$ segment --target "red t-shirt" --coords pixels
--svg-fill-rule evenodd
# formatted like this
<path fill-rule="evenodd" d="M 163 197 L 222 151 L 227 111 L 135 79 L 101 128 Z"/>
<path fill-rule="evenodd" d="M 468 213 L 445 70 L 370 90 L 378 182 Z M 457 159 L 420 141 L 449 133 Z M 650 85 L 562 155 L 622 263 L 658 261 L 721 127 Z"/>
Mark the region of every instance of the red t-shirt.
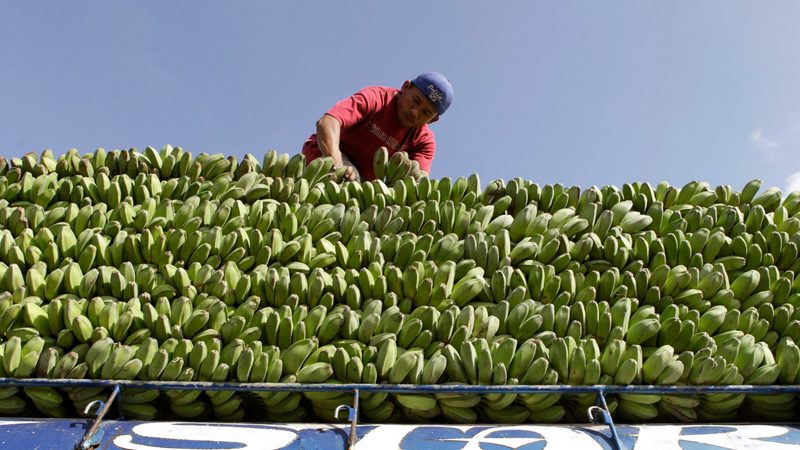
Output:
<path fill-rule="evenodd" d="M 376 86 L 364 88 L 351 96 L 336 103 L 327 113 L 337 119 L 341 123 L 340 142 L 340 149 L 358 169 L 362 180 L 371 180 L 375 178 L 373 166 L 374 152 L 383 145 L 389 150 L 389 155 L 401 151 L 406 151 L 411 159 L 419 163 L 420 169 L 430 173 L 430 168 L 435 152 L 435 144 L 434 135 L 427 125 L 417 128 L 405 128 L 397 121 L 397 105 L 395 94 L 400 91 L 394 88 Z M 306 157 L 307 163 L 322 155 L 317 143 L 316 134 L 312 134 L 303 146 L 302 152 Z"/>

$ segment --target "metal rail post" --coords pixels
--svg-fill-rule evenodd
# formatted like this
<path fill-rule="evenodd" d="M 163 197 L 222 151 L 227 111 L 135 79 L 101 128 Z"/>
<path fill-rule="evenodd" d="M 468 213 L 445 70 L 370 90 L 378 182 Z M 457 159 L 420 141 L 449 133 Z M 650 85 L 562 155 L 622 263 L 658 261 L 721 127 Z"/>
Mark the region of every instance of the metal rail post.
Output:
<path fill-rule="evenodd" d="M 107 401 L 103 402 L 99 400 L 94 401 L 87 405 L 84 413 L 88 413 L 92 406 L 96 404 L 100 406 L 99 410 L 95 419 L 91 426 L 76 447 L 77 450 L 89 450 L 98 447 L 103 436 L 103 432 L 98 430 L 101 422 L 120 392 L 120 386 L 116 385 L 113 390 Z"/>
<path fill-rule="evenodd" d="M 348 409 L 348 420 L 350 420 L 350 432 L 348 438 L 348 449 L 352 449 L 355 447 L 357 439 L 358 412 L 359 408 L 359 389 L 355 387 L 354 392 L 353 406 L 347 405 L 340 405 L 335 409 L 334 418 L 338 420 L 340 411 L 343 409 Z"/>
<path fill-rule="evenodd" d="M 617 450 L 625 450 L 620 440 L 605 398 L 603 389 L 598 389 L 598 398 L 599 406 L 594 406 L 589 408 L 588 413 L 590 421 L 597 424 L 598 418 L 592 413 L 599 412 L 600 414 L 600 419 L 604 423 L 609 426 L 611 434 L 612 442 Z"/>

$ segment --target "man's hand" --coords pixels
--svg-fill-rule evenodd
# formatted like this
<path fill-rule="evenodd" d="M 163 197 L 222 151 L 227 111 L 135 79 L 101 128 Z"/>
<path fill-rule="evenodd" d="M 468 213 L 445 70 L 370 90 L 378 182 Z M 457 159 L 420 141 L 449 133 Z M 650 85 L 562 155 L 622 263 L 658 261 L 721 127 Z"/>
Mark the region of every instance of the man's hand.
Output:
<path fill-rule="evenodd" d="M 317 140 L 320 150 L 323 154 L 331 157 L 334 161 L 333 169 L 335 170 L 343 166 L 347 166 L 344 175 L 344 179 L 350 181 L 355 181 L 360 179 L 359 173 L 349 162 L 345 164 L 343 155 L 339 147 L 341 127 L 340 122 L 334 117 L 328 114 L 324 114 L 316 123 L 317 133 Z"/>
<path fill-rule="evenodd" d="M 360 178 L 358 174 L 354 167 L 350 165 L 346 165 L 342 163 L 338 163 L 334 162 L 334 167 L 333 165 L 334 171 L 340 167 L 345 166 L 345 171 L 343 176 L 344 180 L 349 181 L 356 181 Z"/>

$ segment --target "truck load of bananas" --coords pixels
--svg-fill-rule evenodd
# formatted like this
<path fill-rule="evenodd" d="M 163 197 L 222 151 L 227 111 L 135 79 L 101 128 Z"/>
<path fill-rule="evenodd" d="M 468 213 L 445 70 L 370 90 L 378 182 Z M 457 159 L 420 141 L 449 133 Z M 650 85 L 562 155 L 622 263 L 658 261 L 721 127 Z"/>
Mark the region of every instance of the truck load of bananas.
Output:
<path fill-rule="evenodd" d="M 583 189 L 514 179 L 481 185 L 479 176 L 433 179 L 417 177 L 418 167 L 403 153 L 376 153 L 374 182 L 344 182 L 328 157 L 306 164 L 303 157 L 268 151 L 260 162 L 249 154 L 240 159 L 167 147 L 157 149 L 29 154 L 0 162 L 0 377 L 234 382 L 507 385 L 757 385 L 800 385 L 800 191 L 785 195 L 754 180 L 740 190 L 693 181 L 681 187 L 636 183 Z M 595 394 L 437 393 L 433 394 L 364 392 L 359 403 L 362 421 L 546 423 L 585 420 L 586 408 L 596 402 Z M 142 419 L 266 420 L 270 421 L 331 420 L 336 406 L 352 402 L 351 392 L 250 392 L 179 390 L 124 390 L 120 401 L 125 416 Z M 772 421 L 798 419 L 797 395 L 716 394 L 694 395 L 609 395 L 609 407 L 619 422 Z M 75 416 L 90 402 L 108 396 L 102 388 L 0 387 L 0 415 Z"/>

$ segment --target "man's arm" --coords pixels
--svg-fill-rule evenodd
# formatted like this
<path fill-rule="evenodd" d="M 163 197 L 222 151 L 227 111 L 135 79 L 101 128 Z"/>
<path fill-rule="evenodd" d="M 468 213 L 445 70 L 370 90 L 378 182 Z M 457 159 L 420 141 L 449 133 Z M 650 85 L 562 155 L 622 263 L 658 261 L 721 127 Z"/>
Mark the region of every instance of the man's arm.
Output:
<path fill-rule="evenodd" d="M 336 118 L 331 115 L 326 113 L 316 123 L 317 141 L 319 148 L 323 155 L 330 156 L 334 161 L 334 169 L 343 165 L 342 154 L 339 147 L 341 128 L 341 124 Z M 345 174 L 345 178 L 352 181 L 356 178 L 354 173 L 349 166 Z"/>

